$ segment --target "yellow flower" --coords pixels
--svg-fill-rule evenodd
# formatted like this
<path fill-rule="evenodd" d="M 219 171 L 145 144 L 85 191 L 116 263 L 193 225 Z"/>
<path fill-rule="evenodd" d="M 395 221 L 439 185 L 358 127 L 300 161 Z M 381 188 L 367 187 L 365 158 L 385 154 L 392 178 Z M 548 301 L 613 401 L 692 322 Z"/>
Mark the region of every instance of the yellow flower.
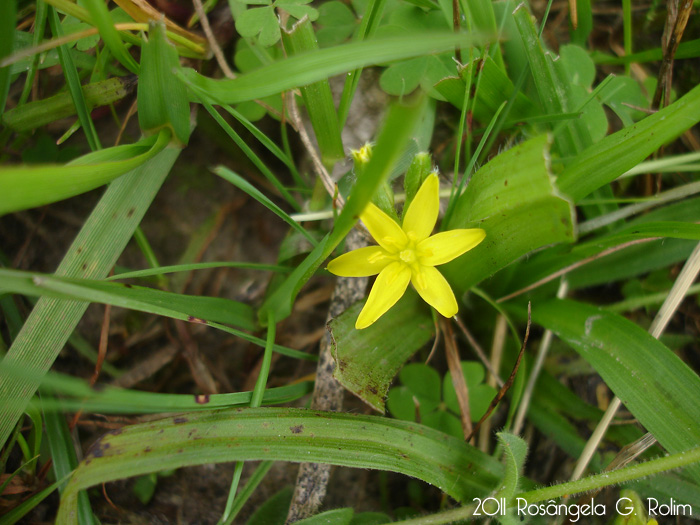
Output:
<path fill-rule="evenodd" d="M 361 277 L 379 274 L 366 302 L 356 322 L 356 329 L 362 329 L 371 325 L 397 302 L 404 293 L 410 281 L 423 299 L 445 317 L 453 317 L 458 311 L 458 305 L 449 284 L 435 266 L 447 263 L 478 245 L 486 237 L 483 229 L 457 229 L 431 235 L 439 214 L 439 183 L 437 174 L 433 173 L 423 183 L 405 214 L 401 226 L 371 202 L 359 216 L 378 245 L 361 248 L 340 256 L 329 263 L 327 269 L 335 275 L 346 277 Z"/>

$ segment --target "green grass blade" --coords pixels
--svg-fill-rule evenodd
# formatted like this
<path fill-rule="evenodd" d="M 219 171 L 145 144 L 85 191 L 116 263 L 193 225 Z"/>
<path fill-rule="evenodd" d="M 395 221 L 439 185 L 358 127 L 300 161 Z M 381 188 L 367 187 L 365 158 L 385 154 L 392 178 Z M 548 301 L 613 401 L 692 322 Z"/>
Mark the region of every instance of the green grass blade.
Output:
<path fill-rule="evenodd" d="M 589 147 L 570 162 L 558 178 L 557 183 L 560 189 L 572 197 L 577 202 L 599 188 L 611 182 L 638 164 L 661 147 L 679 136 L 700 121 L 700 86 L 696 86 L 685 95 L 670 105 L 631 126 L 606 137 L 601 141 Z"/>
<path fill-rule="evenodd" d="M 77 466 L 78 462 L 72 436 L 65 418 L 63 414 L 56 412 L 44 413 L 45 424 L 48 446 L 52 461 L 52 466 L 56 479 L 63 480 L 59 487 L 59 491 L 63 495 L 69 477 Z M 80 491 L 77 500 L 78 523 L 88 525 L 95 524 L 88 496 L 86 491 Z"/>
<path fill-rule="evenodd" d="M 340 127 L 329 83 L 326 78 L 299 88 L 315 134 L 323 162 L 327 165 L 331 165 L 335 162 L 345 157 L 340 131 Z M 298 55 L 307 52 L 318 51 L 318 46 L 311 22 L 308 18 L 304 18 L 293 26 L 291 32 L 283 31 L 283 40 L 288 56 Z"/>
<path fill-rule="evenodd" d="M 278 272 L 289 272 L 291 268 L 284 266 L 263 264 L 259 263 L 237 262 L 221 261 L 219 262 L 210 262 L 163 266 L 141 270 L 117 272 L 113 275 L 106 278 L 107 281 L 116 280 L 147 277 L 179 272 L 187 272 L 197 270 L 216 268 L 237 268 L 255 270 Z"/>
<path fill-rule="evenodd" d="M 15 293 L 21 293 L 27 295 L 49 295 L 53 297 L 103 303 L 126 308 L 188 320 L 207 321 L 226 323 L 248 330 L 254 330 L 256 325 L 252 308 L 246 304 L 218 297 L 192 296 L 126 284 L 92 280 L 64 278 L 19 271 L 0 269 L 0 288 L 10 289 Z"/>
<path fill-rule="evenodd" d="M 530 70 L 542 105 L 548 114 L 559 114 L 566 113 L 568 109 L 565 98 L 565 92 L 553 66 L 551 54 L 546 53 L 541 40 L 534 25 L 532 18 L 525 4 L 520 4 L 513 15 L 524 45 L 530 66 Z M 570 125 L 565 125 L 556 137 L 556 145 L 563 156 L 573 156 L 586 143 L 581 141 Z"/>
<path fill-rule="evenodd" d="M 387 0 L 370 0 L 363 15 L 356 35 L 354 41 L 362 41 L 373 35 L 378 27 L 382 17 Z M 358 68 L 351 71 L 346 79 L 340 101 L 338 111 L 340 129 L 342 130 L 345 124 L 356 89 L 358 84 L 362 69 Z"/>
<path fill-rule="evenodd" d="M 219 113 L 216 109 L 211 106 L 207 101 L 206 94 L 202 92 L 203 98 L 202 103 L 208 112 L 227 134 L 254 164 L 271 184 L 277 189 L 285 200 L 296 212 L 302 208 L 278 178 L 255 153 L 245 142 L 235 130 L 226 121 Z"/>
<path fill-rule="evenodd" d="M 16 0 L 6 0 L 0 3 L 0 35 L 3 35 L 0 39 L 0 60 L 11 54 L 13 50 L 15 30 L 17 5 Z M 10 65 L 0 68 L 0 115 L 4 114 L 11 78 L 11 70 Z"/>
<path fill-rule="evenodd" d="M 421 425 L 381 417 L 286 408 L 252 408 L 187 414 L 150 423 L 123 428 L 118 435 L 108 434 L 94 444 L 73 476 L 59 510 L 58 523 L 74 522 L 76 491 L 104 482 L 168 468 L 236 460 L 254 460 L 309 461 L 361 468 L 371 468 L 403 473 L 423 480 L 441 489 L 459 501 L 466 501 L 475 496 L 486 494 L 494 488 L 504 470 L 497 461 L 462 441 Z"/>
<path fill-rule="evenodd" d="M 53 202 L 77 195 L 98 187 L 124 174 L 141 166 L 154 157 L 166 147 L 170 138 L 170 132 L 164 129 L 157 137 L 147 139 L 132 145 L 113 147 L 83 156 L 65 165 L 14 166 L 0 168 L 0 192 L 3 196 L 0 206 L 0 215 Z"/>
<path fill-rule="evenodd" d="M 84 97 L 79 76 L 71 55 L 65 44 L 57 48 L 59 58 L 70 94 L 76 109 L 79 120 L 84 131 L 91 150 L 94 151 L 101 149 L 101 145 L 95 129 L 94 124 L 90 116 L 90 110 Z M 61 38 L 63 34 L 62 28 L 57 14 L 54 8 L 49 8 L 48 13 L 48 19 L 53 35 L 57 38 Z"/>
<path fill-rule="evenodd" d="M 244 179 L 224 166 L 220 166 L 212 170 L 213 172 L 237 187 L 252 197 L 274 213 L 302 235 L 310 242 L 312 246 L 317 246 L 318 242 L 311 234 L 274 203 L 259 190 Z"/>
<path fill-rule="evenodd" d="M 85 0 L 84 4 L 98 30 L 103 41 L 114 57 L 125 67 L 133 73 L 139 74 L 139 65 L 129 53 L 122 40 L 119 33 L 114 26 L 114 22 L 111 17 L 106 3 L 102 0 Z"/>
<path fill-rule="evenodd" d="M 152 159 L 112 183 L 82 228 L 57 270 L 57 275 L 99 279 L 106 277 L 131 237 L 179 154 L 179 149 L 166 149 Z M 25 323 L 20 333 L 0 366 L 0 444 L 4 444 L 18 419 L 46 373 L 72 333 L 87 307 L 87 303 L 49 299 L 40 299 Z M 31 373 L 29 380 L 18 380 L 7 370 L 11 368 L 21 368 Z"/>
<path fill-rule="evenodd" d="M 65 483 L 67 478 L 57 481 L 42 490 L 23 502 L 19 505 L 0 517 L 0 525 L 12 525 L 19 522 L 24 516 L 30 512 L 45 499 L 53 493 L 58 488 L 61 483 Z"/>
<path fill-rule="evenodd" d="M 639 422 L 671 453 L 679 453 L 697 446 L 697 438 L 700 434 L 700 406 L 697 402 L 697 394 L 700 390 L 700 377 L 664 345 L 639 326 L 616 314 L 587 305 L 569 300 L 553 300 L 533 309 L 533 321 L 551 330 L 575 349 L 591 364 Z M 700 465 L 687 466 L 687 471 L 696 481 L 700 480 Z"/>
<path fill-rule="evenodd" d="M 428 54 L 448 51 L 458 45 L 468 46 L 478 40 L 476 36 L 448 33 L 419 33 L 414 35 L 403 37 L 379 38 L 363 42 L 352 43 L 294 56 L 262 67 L 233 79 L 216 80 L 205 77 L 190 69 L 183 70 L 186 78 L 193 84 L 205 92 L 218 103 L 235 103 L 256 99 L 309 84 L 361 67 Z"/>
<path fill-rule="evenodd" d="M 69 398 L 60 399 L 43 397 L 40 404 L 44 411 L 78 411 L 98 413 L 133 414 L 145 414 L 207 410 L 240 406 L 247 406 L 250 402 L 253 392 L 243 392 L 209 395 L 168 394 L 130 390 L 107 386 L 98 390 L 88 385 L 87 381 L 51 372 L 45 377 L 41 389 L 48 387 L 51 391 Z M 309 393 L 314 385 L 308 381 L 286 386 L 267 389 L 263 395 L 262 404 L 267 405 L 281 404 L 293 401 Z M 17 374 L 22 375 L 21 371 Z"/>
<path fill-rule="evenodd" d="M 0 269 L 0 275 L 3 289 L 21 294 L 47 297 L 58 300 L 102 303 L 168 317 L 179 320 L 204 324 L 241 338 L 264 348 L 266 342 L 240 330 L 206 319 L 208 317 L 252 329 L 256 328 L 250 307 L 242 303 L 214 297 L 189 296 L 110 282 L 62 277 L 11 270 Z M 316 359 L 311 355 L 276 345 L 273 349 L 285 355 L 308 360 Z M 192 314 L 201 314 L 203 318 Z"/>

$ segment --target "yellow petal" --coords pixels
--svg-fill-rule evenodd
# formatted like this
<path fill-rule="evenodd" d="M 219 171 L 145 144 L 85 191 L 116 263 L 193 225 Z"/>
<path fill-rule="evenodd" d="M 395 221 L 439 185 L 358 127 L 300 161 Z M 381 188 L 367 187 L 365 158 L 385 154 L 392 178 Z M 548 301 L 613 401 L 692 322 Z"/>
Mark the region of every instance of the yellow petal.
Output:
<path fill-rule="evenodd" d="M 458 311 L 458 306 L 454 295 L 449 284 L 439 271 L 431 266 L 425 266 L 417 265 L 410 280 L 418 292 L 423 299 L 445 317 L 450 318 L 454 316 Z"/>
<path fill-rule="evenodd" d="M 403 224 L 403 230 L 408 235 L 417 241 L 427 238 L 432 232 L 435 226 L 439 212 L 439 180 L 437 174 L 431 173 L 426 179 L 421 186 L 412 202 L 404 215 Z"/>
<path fill-rule="evenodd" d="M 475 247 L 485 238 L 486 234 L 483 229 L 475 228 L 477 229 L 459 229 L 438 233 L 418 243 L 416 248 L 421 264 L 429 266 L 437 266 L 448 262 L 465 253 Z"/>
<path fill-rule="evenodd" d="M 398 224 L 390 217 L 375 205 L 370 202 L 360 216 L 361 219 L 374 239 L 378 242 L 379 245 L 392 254 L 404 248 L 408 241 L 406 235 Z"/>
<path fill-rule="evenodd" d="M 330 261 L 327 267 L 328 271 L 336 275 L 344 277 L 364 277 L 378 274 L 389 264 L 394 260 L 384 249 L 379 246 L 369 246 L 346 253 Z"/>
<path fill-rule="evenodd" d="M 358 329 L 366 328 L 372 324 L 395 304 L 401 297 L 404 293 L 411 278 L 411 271 L 408 266 L 400 262 L 394 262 L 381 271 L 372 288 L 366 303 L 359 315 L 355 327 Z"/>

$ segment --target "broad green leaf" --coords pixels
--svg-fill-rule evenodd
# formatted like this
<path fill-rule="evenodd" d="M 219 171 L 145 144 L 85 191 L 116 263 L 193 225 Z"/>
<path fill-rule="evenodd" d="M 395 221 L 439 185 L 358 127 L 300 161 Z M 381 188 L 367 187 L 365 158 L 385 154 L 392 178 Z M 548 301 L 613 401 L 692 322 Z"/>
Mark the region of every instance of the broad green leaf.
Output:
<path fill-rule="evenodd" d="M 446 32 L 437 33 L 431 32 L 398 37 L 378 38 L 362 42 L 357 42 L 306 53 L 275 62 L 230 80 L 215 80 L 200 75 L 190 69 L 184 69 L 185 78 L 196 86 L 207 92 L 210 97 L 220 103 L 234 103 L 255 99 L 310 84 L 314 82 L 358 68 L 422 55 L 443 52 L 453 49 L 457 45 L 470 45 L 477 41 L 478 37 Z"/>
<path fill-rule="evenodd" d="M 168 148 L 111 184 L 77 236 L 57 270 L 56 275 L 99 279 L 106 277 L 131 237 L 179 154 L 179 150 Z M 87 307 L 88 303 L 41 298 L 35 306 L 0 366 L 0 444 L 4 444 L 27 404 L 75 328 Z M 11 371 L 21 369 L 28 373 L 28 379 L 17 379 Z"/>
<path fill-rule="evenodd" d="M 308 461 L 360 468 L 388 470 L 416 477 L 439 488 L 459 501 L 468 502 L 471 498 L 489 493 L 499 481 L 503 468 L 497 461 L 464 442 L 421 425 L 375 416 L 322 412 L 289 408 L 257 408 L 200 412 L 122 428 L 118 432 L 106 434 L 92 446 L 72 477 L 62 499 L 57 521 L 61 523 L 75 522 L 75 498 L 77 491 L 105 482 L 155 471 L 186 466 L 240 460 Z"/>
<path fill-rule="evenodd" d="M 142 46 L 141 64 L 137 96 L 139 123 L 143 132 L 147 134 L 157 133 L 164 128 L 170 129 L 174 140 L 181 146 L 187 145 L 190 132 L 190 114 L 188 97 L 184 85 L 177 80 L 174 72 L 180 68 L 178 53 L 175 48 L 166 38 L 165 26 L 163 22 L 150 22 L 149 26 L 148 39 Z"/>
<path fill-rule="evenodd" d="M 364 303 L 356 303 L 330 323 L 333 344 L 332 353 L 336 363 L 334 377 L 346 388 L 376 410 L 383 413 L 385 408 L 385 398 L 396 373 L 413 354 L 433 337 L 434 325 L 431 317 L 418 295 L 411 290 L 393 307 L 376 322 L 368 328 L 361 330 L 355 330 L 355 322 Z"/>
<path fill-rule="evenodd" d="M 500 154 L 475 173 L 465 191 L 458 199 L 452 218 L 443 230 L 459 228 L 482 227 L 486 232 L 486 238 L 477 247 L 455 260 L 441 267 L 441 271 L 457 289 L 461 293 L 529 252 L 546 245 L 574 241 L 572 210 L 571 203 L 556 190 L 548 169 L 549 145 L 547 136 L 539 136 Z"/>
<path fill-rule="evenodd" d="M 383 72 L 380 77 L 380 86 L 387 94 L 398 96 L 403 96 L 412 93 L 419 85 L 427 69 L 428 64 L 425 57 L 418 57 L 392 65 Z"/>
<path fill-rule="evenodd" d="M 63 92 L 45 99 L 34 101 L 8 110 L 2 117 L 3 124 L 16 131 L 27 131 L 75 114 L 75 108 L 69 93 Z M 86 85 L 82 88 L 86 102 L 90 108 L 106 105 L 122 99 L 130 93 L 135 85 L 136 81 L 135 77 L 115 77 L 106 80 Z"/>
<path fill-rule="evenodd" d="M 319 15 L 318 10 L 307 4 L 311 3 L 311 0 L 276 0 L 274 4 L 276 7 L 288 13 L 293 17 L 302 22 L 304 17 L 311 21 L 316 21 Z"/>
<path fill-rule="evenodd" d="M 151 137 L 133 145 L 117 146 L 83 156 L 65 165 L 13 166 L 0 168 L 0 194 L 4 196 L 0 204 L 0 215 L 6 213 L 47 204 L 83 193 L 98 187 L 130 171 L 142 166 L 165 148 L 170 140 L 170 133 L 164 130 L 155 137 Z"/>
<path fill-rule="evenodd" d="M 600 96 L 604 103 L 611 108 L 620 119 L 625 127 L 631 126 L 646 115 L 643 112 L 633 108 L 643 108 L 649 103 L 642 91 L 640 84 L 630 77 L 624 76 L 615 76 L 609 83 Z"/>
<path fill-rule="evenodd" d="M 533 321 L 551 330 L 575 349 L 592 365 L 635 418 L 671 453 L 679 453 L 697 446 L 697 438 L 700 434 L 700 406 L 697 402 L 697 394 L 700 390 L 700 377 L 665 346 L 637 325 L 618 315 L 585 304 L 567 300 L 552 300 L 533 309 Z M 687 471 L 697 483 L 700 478 L 700 465 L 687 466 Z"/>

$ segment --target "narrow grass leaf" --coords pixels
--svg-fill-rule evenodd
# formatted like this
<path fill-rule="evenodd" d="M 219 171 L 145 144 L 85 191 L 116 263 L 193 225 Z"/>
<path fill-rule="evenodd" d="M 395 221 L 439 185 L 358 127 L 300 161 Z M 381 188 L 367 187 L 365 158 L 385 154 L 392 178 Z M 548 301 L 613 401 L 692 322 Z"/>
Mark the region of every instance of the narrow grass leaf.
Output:
<path fill-rule="evenodd" d="M 44 417 L 48 446 L 51 456 L 51 465 L 56 479 L 63 480 L 59 487 L 60 494 L 64 493 L 68 479 L 78 464 L 73 438 L 64 415 L 56 412 L 44 413 Z M 80 491 L 77 500 L 79 523 L 89 525 L 94 523 L 92 512 L 86 491 Z M 46 396 L 51 397 L 47 392 Z"/>
<path fill-rule="evenodd" d="M 90 109 L 88 106 L 83 93 L 79 76 L 71 55 L 66 45 L 62 45 L 57 48 L 59 58 L 69 92 L 74 103 L 79 120 L 84 131 L 91 150 L 95 151 L 101 149 L 100 142 L 92 120 L 90 116 Z M 63 35 L 62 27 L 55 9 L 49 7 L 48 18 L 53 35 L 57 38 L 61 38 Z"/>
<path fill-rule="evenodd" d="M 138 143 L 130 145 L 113 147 L 83 156 L 65 165 L 9 166 L 0 169 L 0 192 L 3 196 L 0 206 L 0 215 L 11 212 L 43 205 L 74 196 L 96 188 L 141 166 L 154 157 L 166 147 L 170 139 L 169 131 L 164 130 L 156 137 L 145 139 Z"/>
<path fill-rule="evenodd" d="M 530 66 L 530 70 L 542 105 L 547 114 L 559 114 L 566 113 L 568 109 L 565 98 L 565 92 L 560 80 L 557 76 L 552 63 L 552 55 L 546 53 L 529 11 L 525 4 L 521 4 L 515 9 L 514 18 L 521 36 Z M 559 152 L 565 156 L 573 156 L 583 145 L 570 126 L 565 125 L 555 139 Z"/>
<path fill-rule="evenodd" d="M 277 176 L 272 172 L 252 149 L 228 123 L 219 113 L 216 109 L 211 106 L 207 101 L 206 94 L 203 94 L 203 98 L 202 103 L 208 112 L 226 133 L 245 154 L 260 171 L 271 184 L 275 187 L 290 206 L 296 211 L 300 211 L 301 207 Z"/>
<path fill-rule="evenodd" d="M 78 411 L 98 413 L 135 414 L 146 414 L 206 410 L 249 405 L 252 393 L 248 392 L 208 395 L 167 394 L 123 389 L 109 386 L 97 389 L 88 385 L 86 381 L 68 376 L 50 372 L 45 378 L 41 388 L 48 388 L 56 394 L 69 397 L 60 399 L 42 396 L 41 405 L 43 411 Z M 281 404 L 293 401 L 309 393 L 314 383 L 306 381 L 287 386 L 266 389 L 262 401 L 263 405 Z"/>
<path fill-rule="evenodd" d="M 183 70 L 185 77 L 219 103 L 234 103 L 256 99 L 309 84 L 358 68 L 421 55 L 445 52 L 460 44 L 466 46 L 478 41 L 478 37 L 460 34 L 432 32 L 399 37 L 377 38 L 369 41 L 352 43 L 305 53 L 272 63 L 240 76 L 236 79 L 216 80 L 205 77 L 190 69 Z"/>
<path fill-rule="evenodd" d="M 311 234 L 255 187 L 247 181 L 224 166 L 220 166 L 212 170 L 214 173 L 231 183 L 252 197 L 274 213 L 302 235 L 310 242 L 312 246 L 316 246 L 318 242 Z"/>
<path fill-rule="evenodd" d="M 147 277 L 179 272 L 186 272 L 198 270 L 217 268 L 233 268 L 277 272 L 289 272 L 291 268 L 284 266 L 263 264 L 259 263 L 221 261 L 217 262 L 194 263 L 188 264 L 172 265 L 133 271 L 119 271 L 105 279 L 106 281 Z"/>
<path fill-rule="evenodd" d="M 249 305 L 223 298 L 200 296 L 191 296 L 143 287 L 120 283 L 60 277 L 4 269 L 0 269 L 0 288 L 27 295 L 49 295 L 51 291 L 55 297 L 103 303 L 156 314 L 172 316 L 179 312 L 179 318 L 228 323 L 243 329 L 252 330 L 256 328 L 253 311 Z"/>
<path fill-rule="evenodd" d="M 251 308 L 247 305 L 224 299 L 198 296 L 188 296 L 139 287 L 132 287 L 118 283 L 63 277 L 4 269 L 0 269 L 3 290 L 26 295 L 47 297 L 57 300 L 78 301 L 83 303 L 94 302 L 122 307 L 190 322 L 204 324 L 231 334 L 260 346 L 265 347 L 264 341 L 238 329 L 227 326 L 215 321 L 193 315 L 194 313 L 239 325 L 252 330 L 257 327 L 254 323 Z M 314 356 L 275 345 L 274 350 L 289 356 L 313 361 Z"/>
<path fill-rule="evenodd" d="M 111 17 L 106 3 L 101 0 L 85 0 L 84 4 L 97 28 L 103 41 L 113 56 L 125 67 L 134 74 L 139 74 L 139 65 L 129 53 L 120 36 L 120 34 L 114 26 L 114 22 Z"/>
<path fill-rule="evenodd" d="M 486 494 L 494 488 L 504 470 L 497 461 L 462 441 L 421 425 L 374 416 L 323 412 L 289 408 L 251 408 L 185 414 L 155 422 L 121 428 L 119 433 L 105 435 L 93 445 L 72 477 L 59 509 L 58 522 L 66 523 L 75 521 L 75 495 L 77 491 L 104 482 L 170 468 L 238 460 L 309 461 L 360 468 L 378 469 L 401 473 L 418 478 L 439 488 L 459 501 Z"/>
<path fill-rule="evenodd" d="M 693 88 L 685 95 L 670 105 L 631 126 L 610 135 L 588 148 L 571 161 L 557 179 L 559 188 L 577 202 L 599 188 L 611 182 L 641 162 L 659 148 L 673 140 L 700 121 L 700 85 Z"/>
<path fill-rule="evenodd" d="M 338 118 L 328 80 L 324 79 L 299 88 L 315 134 L 323 162 L 329 166 L 345 157 Z M 288 56 L 293 56 L 307 52 L 318 51 L 318 46 L 313 27 L 308 17 L 304 17 L 292 27 L 291 31 L 283 31 L 283 38 L 284 46 Z"/>
<path fill-rule="evenodd" d="M 568 300 L 552 300 L 533 309 L 533 321 L 551 330 L 581 354 L 596 370 L 634 416 L 670 453 L 680 453 L 697 446 L 697 438 L 700 434 L 700 406 L 696 401 L 700 386 L 700 377 L 669 349 L 639 326 L 616 314 L 588 305 Z M 696 482 L 700 481 L 700 464 L 686 467 L 688 472 Z"/>
<path fill-rule="evenodd" d="M 129 240 L 178 156 L 180 150 L 169 148 L 112 183 L 82 228 L 56 271 L 57 275 L 97 279 L 106 277 Z M 0 365 L 0 444 L 4 444 L 18 419 L 46 373 L 72 333 L 87 307 L 88 303 L 41 298 L 27 319 L 20 333 Z M 30 372 L 29 379 L 17 380 L 9 370 L 19 368 Z"/>
<path fill-rule="evenodd" d="M 362 41 L 374 35 L 378 27 L 382 17 L 387 0 L 370 0 L 366 7 L 365 12 L 361 18 L 360 25 L 353 40 L 356 41 Z M 345 81 L 338 110 L 340 129 L 344 127 L 356 89 L 358 84 L 362 69 L 358 68 L 349 73 Z"/>
<path fill-rule="evenodd" d="M 21 520 L 25 516 L 38 506 L 41 502 L 49 496 L 63 483 L 67 482 L 67 477 L 66 477 L 53 483 L 39 492 L 38 492 L 0 517 L 0 525 L 13 525 Z"/>
<path fill-rule="evenodd" d="M 0 59 L 4 58 L 12 53 L 14 44 L 17 4 L 16 0 L 6 0 L 0 3 L 0 34 L 3 35 L 0 39 Z M 0 116 L 4 113 L 11 77 L 11 70 L 9 65 L 0 68 Z"/>

